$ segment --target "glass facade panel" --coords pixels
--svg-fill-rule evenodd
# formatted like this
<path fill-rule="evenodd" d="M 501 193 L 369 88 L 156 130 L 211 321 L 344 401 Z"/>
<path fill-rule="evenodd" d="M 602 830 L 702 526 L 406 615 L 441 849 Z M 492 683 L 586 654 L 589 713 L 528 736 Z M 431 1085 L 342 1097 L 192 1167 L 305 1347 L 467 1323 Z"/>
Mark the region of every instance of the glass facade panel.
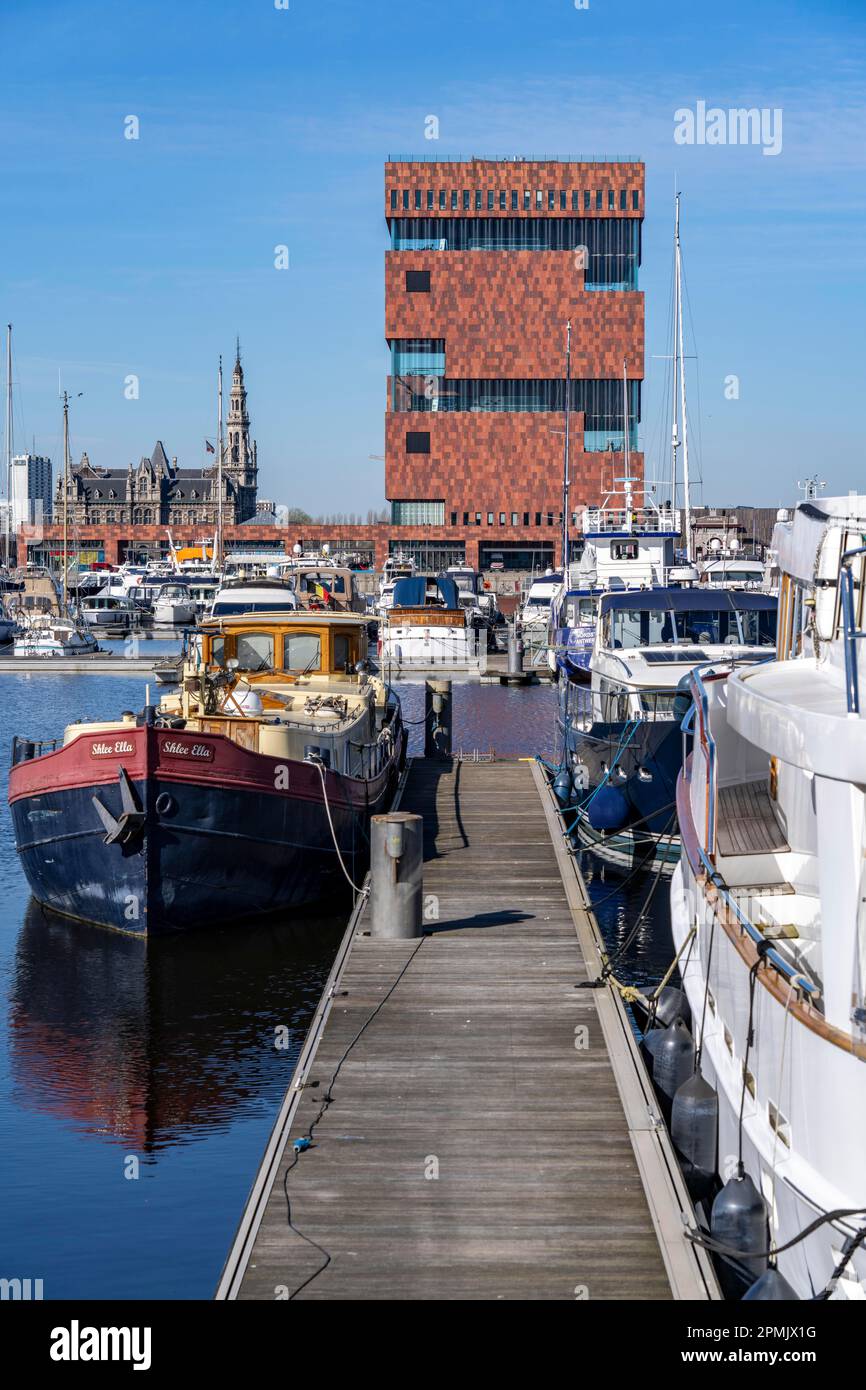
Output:
<path fill-rule="evenodd" d="M 565 386 L 563 379 L 462 379 L 438 378 L 432 394 L 425 376 L 409 376 L 395 383 L 394 409 L 399 412 L 563 412 L 565 399 Z M 623 385 L 617 379 L 595 380 L 573 379 L 570 384 L 571 410 L 584 412 L 587 438 L 592 441 L 593 450 L 608 448 L 611 440 L 623 440 Z M 629 384 L 630 447 L 636 447 L 636 425 L 640 418 L 641 381 L 631 380 Z"/>
<path fill-rule="evenodd" d="M 394 339 L 391 344 L 392 356 L 391 376 L 396 377 L 408 374 L 420 375 L 444 376 L 446 370 L 445 349 L 445 340 L 419 339 Z"/>
<path fill-rule="evenodd" d="M 554 544 L 546 542 L 522 542 L 494 541 L 479 544 L 479 563 L 481 570 L 490 570 L 494 565 L 497 570 L 509 570 L 542 571 L 553 566 L 554 560 Z"/>
<path fill-rule="evenodd" d="M 445 507 L 444 500 L 436 501 L 410 500 L 393 500 L 391 504 L 391 520 L 393 525 L 445 525 Z"/>
<path fill-rule="evenodd" d="M 389 553 L 414 560 L 420 573 L 436 574 L 446 570 L 449 566 L 465 564 L 466 556 L 465 542 L 457 541 L 432 541 L 421 539 L 401 539 L 389 539 Z"/>
<path fill-rule="evenodd" d="M 578 246 L 586 246 L 589 254 L 586 281 L 586 289 L 637 289 L 641 253 L 641 222 L 635 218 L 554 217 L 527 218 L 515 217 L 433 217 L 391 219 L 391 249 L 476 250 L 571 250 Z"/>

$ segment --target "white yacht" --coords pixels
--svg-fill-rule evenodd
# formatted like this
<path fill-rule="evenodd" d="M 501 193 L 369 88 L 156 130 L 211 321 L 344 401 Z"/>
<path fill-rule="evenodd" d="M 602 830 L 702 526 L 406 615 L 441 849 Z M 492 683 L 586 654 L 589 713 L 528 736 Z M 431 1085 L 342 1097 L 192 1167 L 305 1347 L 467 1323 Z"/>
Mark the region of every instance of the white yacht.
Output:
<path fill-rule="evenodd" d="M 790 519 L 781 512 L 773 543 L 781 576 L 778 635 L 774 660 L 744 669 L 693 674 L 693 751 L 678 782 L 677 798 L 683 853 L 671 889 L 674 945 L 684 949 L 682 975 L 694 1022 L 703 1082 L 718 1098 L 718 1132 L 703 1153 L 726 1185 L 713 1204 L 713 1231 L 729 1230 L 724 1213 L 748 1211 L 753 1234 L 736 1249 L 756 1277 L 767 1261 L 749 1258 L 758 1249 L 779 1248 L 775 1278 L 784 1278 L 798 1297 L 866 1298 L 866 1169 L 866 672 L 862 641 L 866 617 L 866 496 L 803 501 Z"/>
<path fill-rule="evenodd" d="M 159 625 L 179 625 L 194 622 L 196 614 L 196 602 L 192 597 L 187 586 L 177 582 L 171 582 L 161 585 L 153 600 L 153 612 L 154 622 Z"/>
<path fill-rule="evenodd" d="M 720 586 L 755 589 L 765 588 L 765 566 L 763 562 L 745 557 L 736 558 L 714 557 L 707 560 L 700 569 L 700 584 L 712 587 Z"/>
<path fill-rule="evenodd" d="M 100 651 L 97 642 L 91 631 L 71 619 L 49 613 L 35 613 L 24 618 L 13 643 L 13 653 L 16 658 L 43 657 L 48 658 L 72 658 L 90 655 Z"/>
<path fill-rule="evenodd" d="M 392 605 L 385 612 L 381 626 L 378 647 L 381 671 L 397 674 L 407 671 L 441 669 L 469 672 L 484 672 L 487 662 L 487 631 L 473 627 L 469 610 L 461 604 L 456 583 L 450 575 L 441 575 L 435 578 L 416 575 L 396 580 Z"/>
<path fill-rule="evenodd" d="M 247 578 L 225 579 L 213 599 L 210 616 L 216 618 L 237 616 L 246 613 L 283 613 L 295 611 L 299 606 L 294 589 L 294 581 L 290 579 L 262 578 Z"/>

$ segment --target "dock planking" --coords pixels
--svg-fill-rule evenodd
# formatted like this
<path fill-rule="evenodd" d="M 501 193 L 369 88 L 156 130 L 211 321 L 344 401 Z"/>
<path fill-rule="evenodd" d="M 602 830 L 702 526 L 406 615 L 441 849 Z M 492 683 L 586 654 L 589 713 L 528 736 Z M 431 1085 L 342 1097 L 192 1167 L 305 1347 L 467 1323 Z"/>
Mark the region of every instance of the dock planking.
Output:
<path fill-rule="evenodd" d="M 682 1240 L 683 1189 L 649 1148 L 661 1141 L 633 1077 L 617 1079 L 612 1056 L 629 1046 L 612 1029 L 610 991 L 579 988 L 599 965 L 575 911 L 575 889 L 564 876 L 560 833 L 537 771 L 526 762 L 440 764 L 416 761 L 411 767 L 400 808 L 424 815 L 425 935 L 417 941 L 381 941 L 364 934 L 363 913 L 353 925 L 319 1017 L 315 1041 L 301 1058 L 216 1296 L 246 1299 L 660 1299 L 715 1296 L 705 1260 Z M 296 1158 L 291 1142 L 307 1134 L 313 1121 L 312 1146 Z M 636 1125 L 628 1121 L 624 1102 L 641 1113 Z"/>

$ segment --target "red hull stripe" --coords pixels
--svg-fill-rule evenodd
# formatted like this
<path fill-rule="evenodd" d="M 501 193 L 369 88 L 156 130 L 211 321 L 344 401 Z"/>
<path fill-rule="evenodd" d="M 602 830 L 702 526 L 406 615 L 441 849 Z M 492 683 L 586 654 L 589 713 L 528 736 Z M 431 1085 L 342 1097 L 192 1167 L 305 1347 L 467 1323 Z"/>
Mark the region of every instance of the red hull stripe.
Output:
<path fill-rule="evenodd" d="M 133 781 L 144 781 L 149 778 L 205 786 L 233 787 L 257 793 L 322 801 L 321 779 L 317 766 L 295 760 L 282 760 L 240 748 L 224 736 L 142 727 L 100 734 L 83 733 L 63 748 L 15 765 L 10 771 L 8 803 L 50 792 L 116 784 L 121 766 Z M 329 795 L 335 794 L 339 805 L 348 802 L 362 809 L 378 797 L 394 763 L 389 763 L 377 779 L 368 783 L 331 772 L 325 772 Z"/>

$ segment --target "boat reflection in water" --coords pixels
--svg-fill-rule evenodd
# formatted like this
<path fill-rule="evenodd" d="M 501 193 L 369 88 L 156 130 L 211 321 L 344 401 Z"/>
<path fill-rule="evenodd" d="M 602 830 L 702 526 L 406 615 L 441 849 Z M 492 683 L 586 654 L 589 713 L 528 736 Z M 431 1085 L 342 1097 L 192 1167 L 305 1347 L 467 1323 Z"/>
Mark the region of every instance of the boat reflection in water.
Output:
<path fill-rule="evenodd" d="M 10 998 L 10 1064 L 18 1105 L 67 1121 L 82 1133 L 122 1144 L 142 1156 L 206 1138 L 246 1111 L 269 1114 L 284 1090 L 345 925 L 345 918 L 300 920 L 237 933 L 229 928 L 162 939 L 143 950 L 141 941 L 52 915 L 31 899 L 18 940 Z M 275 1048 L 275 1028 L 286 1028 L 286 1048 Z"/>

